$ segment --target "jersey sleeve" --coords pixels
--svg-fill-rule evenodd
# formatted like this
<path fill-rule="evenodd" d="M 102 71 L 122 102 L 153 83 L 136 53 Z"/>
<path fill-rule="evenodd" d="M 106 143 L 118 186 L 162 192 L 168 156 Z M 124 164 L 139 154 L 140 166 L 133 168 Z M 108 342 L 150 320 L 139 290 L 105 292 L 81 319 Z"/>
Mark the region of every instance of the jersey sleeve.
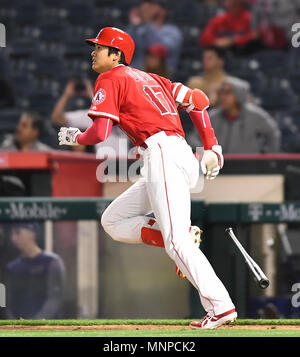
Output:
<path fill-rule="evenodd" d="M 119 85 L 118 81 L 110 79 L 98 79 L 95 85 L 94 94 L 91 106 L 89 110 L 88 115 L 93 120 L 97 117 L 103 117 L 108 118 L 112 120 L 117 123 L 120 121 L 119 116 L 120 102 L 119 89 Z"/>
<path fill-rule="evenodd" d="M 191 89 L 179 82 L 174 82 L 176 83 L 172 83 L 172 88 L 171 86 L 172 94 L 172 95 L 176 103 L 182 104 L 184 103 L 188 104 L 191 93 Z"/>
<path fill-rule="evenodd" d="M 187 102 L 188 104 L 188 100 L 190 96 L 191 92 L 190 88 L 186 87 L 186 86 L 179 82 L 172 82 L 168 79 L 152 73 L 149 73 L 155 80 L 166 88 L 171 94 L 173 98 L 176 103 L 181 104 Z"/>

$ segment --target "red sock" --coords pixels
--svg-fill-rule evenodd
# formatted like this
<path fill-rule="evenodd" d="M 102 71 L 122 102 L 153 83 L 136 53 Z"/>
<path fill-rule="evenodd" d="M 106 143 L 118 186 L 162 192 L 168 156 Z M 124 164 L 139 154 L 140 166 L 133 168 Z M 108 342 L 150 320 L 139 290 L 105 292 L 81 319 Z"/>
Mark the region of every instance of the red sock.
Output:
<path fill-rule="evenodd" d="M 150 219 L 148 222 L 148 226 L 146 226 L 142 227 L 141 232 L 141 238 L 144 244 L 150 245 L 164 248 L 164 244 L 163 237 L 159 229 L 150 228 L 156 223 L 155 219 Z"/>

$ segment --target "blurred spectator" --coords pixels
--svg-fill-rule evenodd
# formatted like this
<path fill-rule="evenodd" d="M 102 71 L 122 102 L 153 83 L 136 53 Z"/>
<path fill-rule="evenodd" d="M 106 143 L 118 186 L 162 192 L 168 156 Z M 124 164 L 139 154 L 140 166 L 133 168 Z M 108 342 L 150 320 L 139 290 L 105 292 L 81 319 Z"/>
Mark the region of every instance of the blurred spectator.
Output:
<path fill-rule="evenodd" d="M 219 143 L 222 147 L 224 153 L 269 153 L 278 152 L 280 148 L 280 139 L 281 135 L 276 123 L 267 112 L 253 104 L 248 102 L 250 87 L 248 82 L 232 77 L 227 77 L 223 84 L 219 93 L 218 102 L 218 107 L 210 112 L 210 118 L 217 138 Z M 198 133 L 194 129 L 189 140 L 190 145 L 194 147 L 201 146 L 200 139 Z"/>
<path fill-rule="evenodd" d="M 90 98 L 91 101 L 93 97 L 93 88 L 88 80 L 81 81 L 81 91 L 79 91 L 80 87 L 75 80 L 70 80 L 67 84 L 63 93 L 57 102 L 51 114 L 51 119 L 53 123 L 60 126 L 73 127 L 79 128 L 81 130 L 85 130 L 92 125 L 92 119 L 87 115 L 89 108 L 72 111 L 66 111 L 67 105 L 71 99 L 79 93 Z M 111 148 L 115 151 L 117 155 L 126 157 L 128 152 L 128 140 L 126 135 L 120 130 L 118 126 L 114 126 L 110 135 L 106 141 L 95 145 L 96 152 L 101 149 L 102 151 L 105 146 Z M 77 152 L 92 151 L 86 147 L 81 145 L 77 146 L 74 146 L 72 150 Z"/>
<path fill-rule="evenodd" d="M 1 76 L 0 77 L 0 109 L 4 108 L 13 107 L 15 104 L 15 98 L 13 88 L 10 83 L 5 77 Z"/>
<path fill-rule="evenodd" d="M 150 46 L 148 50 L 146 55 L 144 71 L 147 72 L 154 73 L 167 78 L 170 78 L 170 72 L 167 67 L 166 63 L 166 59 L 168 55 L 168 52 L 165 46 L 161 44 L 155 44 Z"/>
<path fill-rule="evenodd" d="M 225 57 L 225 52 L 223 49 L 216 47 L 208 47 L 203 51 L 202 64 L 203 73 L 199 75 L 190 77 L 187 82 L 188 87 L 193 89 L 198 88 L 205 92 L 209 98 L 211 108 L 217 104 L 217 96 L 223 82 L 226 78 L 228 74 L 224 71 Z"/>
<path fill-rule="evenodd" d="M 42 251 L 37 244 L 36 240 L 39 232 L 39 226 L 34 222 L 22 222 L 13 226 L 11 235 L 11 239 L 16 248 L 22 252 L 20 256 L 7 264 L 6 271 L 7 302 L 8 318 L 13 319 L 17 319 L 21 318 L 28 319 L 53 319 L 62 317 L 62 310 L 63 291 L 65 276 L 65 267 L 60 257 L 55 254 Z"/>
<path fill-rule="evenodd" d="M 215 46 L 233 50 L 238 53 L 243 53 L 253 48 L 254 43 L 253 41 L 257 39 L 257 34 L 252 30 L 251 23 L 251 12 L 245 8 L 244 0 L 224 0 L 225 12 L 212 18 L 208 23 L 200 37 L 200 43 L 202 47 Z"/>
<path fill-rule="evenodd" d="M 91 99 L 93 98 L 93 89 L 90 82 L 85 79 L 80 81 L 71 78 L 68 82 L 62 95 L 59 99 L 55 106 L 51 115 L 52 122 L 60 126 L 72 126 L 77 127 L 80 129 L 85 129 L 91 125 L 92 121 L 87 115 L 88 107 L 87 109 L 70 111 L 65 111 L 68 104 L 72 97 L 79 95 L 85 96 Z"/>
<path fill-rule="evenodd" d="M 136 47 L 134 56 L 131 65 L 139 69 L 143 69 L 144 60 L 147 49 L 153 44 L 161 43 L 167 48 L 168 52 L 167 65 L 171 72 L 171 73 L 175 73 L 177 66 L 181 49 L 183 38 L 181 30 L 175 25 L 167 23 L 166 24 L 167 10 L 165 2 L 156 0 L 144 0 L 139 6 L 131 9 L 129 15 L 129 20 L 130 24 L 126 30 L 134 39 Z"/>
<path fill-rule="evenodd" d="M 283 49 L 288 47 L 291 39 L 292 33 L 291 29 L 293 24 L 299 22 L 300 8 L 300 1 L 298 0 L 291 1 L 281 0 L 257 0 L 253 7 L 252 26 L 253 30 L 257 32 L 259 35 L 260 40 L 263 46 L 278 49 Z"/>
<path fill-rule="evenodd" d="M 16 133 L 13 135 L 9 135 L 5 137 L 1 145 L 0 150 L 9 151 L 48 151 L 53 149 L 38 140 L 41 133 L 43 129 L 43 120 L 37 113 L 31 112 L 27 112 L 22 115 L 16 129 Z"/>

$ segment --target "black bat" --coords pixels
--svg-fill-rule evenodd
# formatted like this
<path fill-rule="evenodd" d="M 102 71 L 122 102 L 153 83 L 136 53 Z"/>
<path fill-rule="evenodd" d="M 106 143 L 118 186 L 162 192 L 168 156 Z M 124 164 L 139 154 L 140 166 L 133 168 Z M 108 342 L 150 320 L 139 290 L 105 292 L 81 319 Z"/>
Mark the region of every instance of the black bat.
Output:
<path fill-rule="evenodd" d="M 225 229 L 225 231 L 237 246 L 244 258 L 246 263 L 251 271 L 260 288 L 264 289 L 268 287 L 269 285 L 269 280 L 261 269 L 258 265 L 250 256 L 246 251 L 237 238 L 233 232 L 232 227 Z"/>

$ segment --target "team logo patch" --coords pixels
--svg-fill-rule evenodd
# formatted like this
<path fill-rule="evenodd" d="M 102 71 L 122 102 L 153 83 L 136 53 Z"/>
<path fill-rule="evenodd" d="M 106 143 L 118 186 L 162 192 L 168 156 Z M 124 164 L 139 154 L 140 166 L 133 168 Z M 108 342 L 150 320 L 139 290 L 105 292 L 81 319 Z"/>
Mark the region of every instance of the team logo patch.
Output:
<path fill-rule="evenodd" d="M 96 105 L 100 104 L 100 103 L 104 102 L 104 101 L 106 97 L 106 91 L 102 88 L 100 88 L 96 93 L 93 98 L 93 99 L 92 103 Z"/>

